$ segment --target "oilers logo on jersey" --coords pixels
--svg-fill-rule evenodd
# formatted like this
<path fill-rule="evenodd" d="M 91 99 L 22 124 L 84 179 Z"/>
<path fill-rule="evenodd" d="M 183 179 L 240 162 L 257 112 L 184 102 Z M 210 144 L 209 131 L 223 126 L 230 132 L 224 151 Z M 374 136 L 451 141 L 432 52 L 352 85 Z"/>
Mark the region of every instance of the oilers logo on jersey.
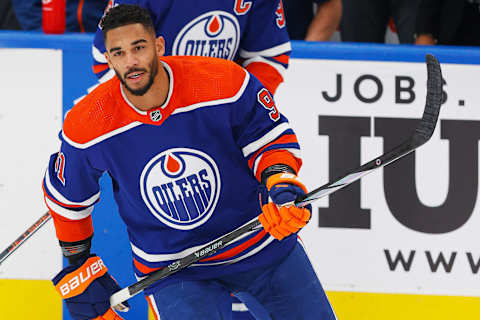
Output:
<path fill-rule="evenodd" d="M 153 215 L 162 222 L 170 227 L 181 230 L 191 230 L 205 223 L 211 216 L 218 202 L 221 185 L 219 171 L 216 164 L 210 156 L 198 150 L 183 148 L 175 148 L 164 151 L 152 158 L 144 168 L 140 180 L 140 189 L 143 200 Z"/>
<path fill-rule="evenodd" d="M 240 27 L 237 18 L 228 12 L 222 11 L 210 11 L 198 17 L 183 27 L 176 37 L 172 49 L 172 55 L 182 55 L 205 56 L 215 57 L 233 60 L 238 48 L 240 36 Z"/>

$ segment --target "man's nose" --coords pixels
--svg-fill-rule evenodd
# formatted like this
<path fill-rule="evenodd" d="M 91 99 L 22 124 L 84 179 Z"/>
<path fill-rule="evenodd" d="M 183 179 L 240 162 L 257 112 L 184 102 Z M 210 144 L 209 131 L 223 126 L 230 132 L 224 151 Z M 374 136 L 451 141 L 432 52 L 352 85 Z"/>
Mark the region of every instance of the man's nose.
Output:
<path fill-rule="evenodd" d="M 127 67 L 130 68 L 135 66 L 138 65 L 138 59 L 135 55 L 131 53 L 127 53 Z"/>

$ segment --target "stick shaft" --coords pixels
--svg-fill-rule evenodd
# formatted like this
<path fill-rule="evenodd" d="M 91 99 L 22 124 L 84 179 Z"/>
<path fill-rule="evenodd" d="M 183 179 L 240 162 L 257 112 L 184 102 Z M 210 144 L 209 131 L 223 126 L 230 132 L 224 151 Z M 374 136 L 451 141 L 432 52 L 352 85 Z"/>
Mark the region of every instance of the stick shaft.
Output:
<path fill-rule="evenodd" d="M 4 250 L 0 254 L 0 264 L 9 256 L 16 250 L 29 238 L 37 231 L 48 221 L 49 221 L 51 217 L 48 211 L 44 214 L 32 225 L 23 233 L 12 243 Z"/>
<path fill-rule="evenodd" d="M 427 55 L 426 59 L 428 76 L 427 85 L 427 96 L 423 115 L 414 133 L 402 144 L 341 177 L 314 190 L 304 196 L 300 201 L 296 201 L 296 206 L 303 206 L 351 184 L 367 174 L 391 163 L 410 153 L 430 139 L 436 126 L 441 105 L 442 95 L 442 79 L 440 65 L 435 57 L 431 55 Z M 174 262 L 162 269 L 155 271 L 145 278 L 113 294 L 110 299 L 111 306 L 114 307 L 139 293 L 152 284 L 170 275 L 179 271 L 204 258 L 211 255 L 244 234 L 261 226 L 258 217 L 239 228 L 210 243 L 191 254 Z"/>

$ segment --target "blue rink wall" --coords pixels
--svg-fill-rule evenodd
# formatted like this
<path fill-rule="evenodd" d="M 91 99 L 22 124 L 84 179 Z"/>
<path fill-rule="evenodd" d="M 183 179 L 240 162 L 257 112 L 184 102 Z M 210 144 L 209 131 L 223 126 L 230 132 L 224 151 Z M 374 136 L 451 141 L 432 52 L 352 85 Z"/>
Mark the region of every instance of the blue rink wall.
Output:
<path fill-rule="evenodd" d="M 425 53 L 431 53 L 437 56 L 441 63 L 467 65 L 480 65 L 480 50 L 475 48 L 439 47 L 421 47 L 398 45 L 384 45 L 337 43 L 308 43 L 296 41 L 292 41 L 292 58 L 310 60 L 342 60 L 384 62 L 403 62 L 420 63 L 424 62 Z M 88 89 L 97 83 L 91 68 L 91 43 L 93 38 L 91 35 L 77 34 L 52 36 L 38 33 L 0 32 L 0 48 L 41 48 L 62 50 L 63 80 L 63 102 L 64 112 L 68 111 L 73 105 L 73 101 L 86 94 Z M 101 184 L 101 201 L 96 206 L 93 216 L 95 231 L 92 251 L 102 257 L 111 274 L 115 277 L 122 287 L 133 283 L 137 280 L 133 276 L 131 265 L 130 245 L 123 225 L 117 214 L 117 208 L 113 200 L 110 178 L 103 176 Z M 367 319 L 357 308 L 356 314 L 350 314 L 348 310 L 339 310 L 353 304 L 358 308 L 373 309 L 372 306 L 361 306 L 361 302 L 374 304 L 382 301 L 388 306 L 394 306 L 395 300 L 387 298 L 375 299 L 378 292 L 369 292 L 366 297 L 360 297 L 350 293 L 342 294 L 343 289 L 334 286 L 331 295 L 332 302 L 338 314 L 340 319 Z M 125 319 L 147 319 L 147 303 L 142 294 L 130 299 L 131 311 L 124 315 Z M 458 318 L 468 319 L 471 314 L 480 311 L 472 305 L 480 305 L 480 300 L 472 298 L 467 298 L 474 302 L 456 301 L 457 305 L 462 307 L 468 314 Z M 431 305 L 429 315 L 442 304 L 449 304 L 441 302 L 438 304 L 427 299 L 427 304 Z M 403 296 L 398 301 L 404 303 L 410 299 Z M 62 319 L 70 319 L 69 314 L 65 312 Z M 44 209 L 39 207 L 39 217 Z M 415 302 L 409 305 L 418 303 L 418 299 L 412 298 Z M 421 313 L 427 311 L 419 311 L 419 318 Z M 326 284 L 327 292 L 330 288 Z M 373 316 L 369 319 L 378 319 Z M 364 290 L 356 289 L 356 292 Z M 4 298 L 0 293 L 0 299 Z"/>

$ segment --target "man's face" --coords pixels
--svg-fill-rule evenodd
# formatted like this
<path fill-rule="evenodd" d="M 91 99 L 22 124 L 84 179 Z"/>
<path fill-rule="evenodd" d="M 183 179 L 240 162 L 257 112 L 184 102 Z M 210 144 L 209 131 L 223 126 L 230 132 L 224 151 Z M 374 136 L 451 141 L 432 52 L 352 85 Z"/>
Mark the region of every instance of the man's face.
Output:
<path fill-rule="evenodd" d="M 128 91 L 135 95 L 140 96 L 144 95 L 151 87 L 158 72 L 158 56 L 163 55 L 164 45 L 163 38 L 155 39 L 155 35 L 138 23 L 116 28 L 108 31 L 106 39 L 106 51 L 105 55 L 109 65 L 115 72 L 117 76 Z"/>

